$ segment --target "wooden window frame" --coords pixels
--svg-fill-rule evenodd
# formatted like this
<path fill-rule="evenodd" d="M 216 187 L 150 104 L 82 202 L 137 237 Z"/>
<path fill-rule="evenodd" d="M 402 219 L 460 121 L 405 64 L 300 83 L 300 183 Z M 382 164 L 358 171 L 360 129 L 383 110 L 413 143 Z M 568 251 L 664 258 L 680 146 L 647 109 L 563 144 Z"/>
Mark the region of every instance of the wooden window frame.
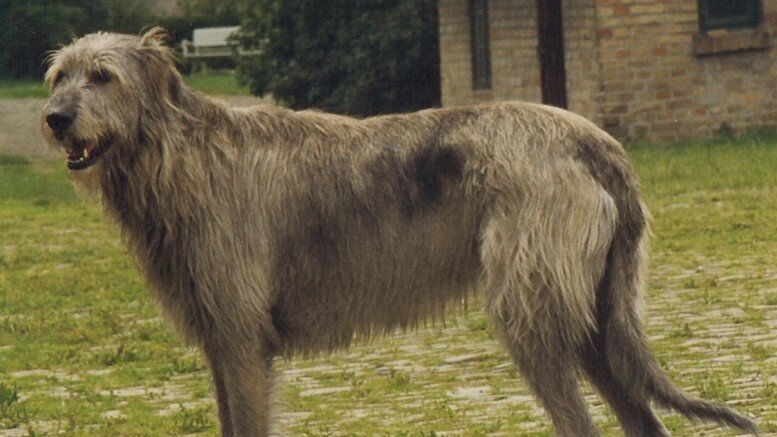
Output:
<path fill-rule="evenodd" d="M 770 39 L 769 32 L 762 26 L 763 16 L 763 6 L 761 0 L 747 0 L 747 12 L 739 16 L 719 17 L 710 17 L 710 2 L 715 0 L 698 0 L 699 12 L 699 32 L 693 35 L 693 52 L 695 56 L 705 56 L 744 51 L 765 50 L 770 47 Z"/>
<path fill-rule="evenodd" d="M 470 29 L 471 53 L 472 85 L 473 90 L 488 90 L 492 88 L 491 53 L 490 46 L 490 34 L 489 29 L 490 25 L 488 9 L 488 0 L 469 0 L 469 7 Z"/>
<path fill-rule="evenodd" d="M 721 0 L 698 0 L 699 22 L 700 32 L 706 32 L 721 29 L 732 29 L 753 28 L 758 27 L 762 19 L 762 6 L 760 0 L 742 0 L 746 2 L 746 10 L 742 15 L 716 16 L 713 14 L 711 2 Z"/>

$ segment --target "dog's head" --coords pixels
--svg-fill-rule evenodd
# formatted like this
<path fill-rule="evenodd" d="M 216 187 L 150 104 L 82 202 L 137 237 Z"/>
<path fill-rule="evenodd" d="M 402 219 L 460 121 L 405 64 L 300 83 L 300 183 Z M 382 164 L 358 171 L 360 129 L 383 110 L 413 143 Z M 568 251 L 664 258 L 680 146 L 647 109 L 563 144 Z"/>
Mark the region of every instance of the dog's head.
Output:
<path fill-rule="evenodd" d="M 163 117 L 166 109 L 172 107 L 182 80 L 175 66 L 175 56 L 165 44 L 166 34 L 161 28 L 154 28 L 140 37 L 101 32 L 87 35 L 51 54 L 45 80 L 52 94 L 41 115 L 41 131 L 49 145 L 66 153 L 68 169 L 79 172 L 89 168 L 98 168 L 100 163 L 109 160 L 116 150 L 142 147 L 147 133 L 143 131 L 144 119 Z"/>

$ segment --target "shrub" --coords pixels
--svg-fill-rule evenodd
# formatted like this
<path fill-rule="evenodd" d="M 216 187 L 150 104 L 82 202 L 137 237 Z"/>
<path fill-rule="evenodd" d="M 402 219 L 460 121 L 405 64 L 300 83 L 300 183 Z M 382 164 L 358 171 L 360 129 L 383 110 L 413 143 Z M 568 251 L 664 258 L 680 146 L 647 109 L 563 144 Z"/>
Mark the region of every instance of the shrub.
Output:
<path fill-rule="evenodd" d="M 336 112 L 361 115 L 408 111 L 438 105 L 440 101 L 437 0 L 387 0 L 361 1 L 339 0 L 328 2 L 305 0 L 291 2 L 280 0 L 243 0 L 243 21 L 240 42 L 244 49 L 259 51 L 258 56 L 244 57 L 238 61 L 239 78 L 257 95 L 271 93 L 275 99 L 295 108 L 313 107 Z"/>

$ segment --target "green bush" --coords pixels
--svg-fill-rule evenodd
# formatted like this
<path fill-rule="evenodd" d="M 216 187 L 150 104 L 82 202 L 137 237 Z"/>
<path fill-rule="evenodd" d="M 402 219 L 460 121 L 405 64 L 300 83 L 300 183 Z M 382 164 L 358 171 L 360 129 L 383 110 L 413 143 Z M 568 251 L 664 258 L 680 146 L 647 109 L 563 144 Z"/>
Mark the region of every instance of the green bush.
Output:
<path fill-rule="evenodd" d="M 277 0 L 243 0 L 244 14 L 240 43 L 246 49 L 260 52 L 257 56 L 243 57 L 238 62 L 238 74 L 255 95 L 271 93 L 275 99 L 295 108 L 313 107 L 336 112 L 361 115 L 408 111 L 439 105 L 440 95 L 437 0 L 380 0 L 368 1 L 338 0 L 327 2 L 312 0 L 289 1 Z"/>

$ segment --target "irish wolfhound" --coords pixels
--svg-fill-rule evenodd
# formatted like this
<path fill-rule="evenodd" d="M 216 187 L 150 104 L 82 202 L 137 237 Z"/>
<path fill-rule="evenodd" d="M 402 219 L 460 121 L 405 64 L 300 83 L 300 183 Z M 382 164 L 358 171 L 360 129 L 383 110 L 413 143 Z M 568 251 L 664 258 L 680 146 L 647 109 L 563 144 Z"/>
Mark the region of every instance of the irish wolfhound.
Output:
<path fill-rule="evenodd" d="M 598 434 L 578 387 L 577 374 L 581 370 L 613 410 L 628 436 L 655 436 L 668 434 L 650 406 L 651 400 L 692 418 L 706 419 L 756 433 L 754 422 L 724 407 L 681 393 L 665 376 L 650 353 L 640 320 L 647 213 L 641 202 L 637 178 L 619 143 L 587 121 L 561 109 L 525 103 L 504 103 L 357 119 L 309 111 L 297 112 L 270 106 L 236 110 L 184 86 L 160 28 L 139 37 L 105 33 L 87 35 L 53 54 L 47 80 L 53 94 L 42 115 L 42 131 L 50 144 L 64 150 L 73 181 L 99 193 L 107 213 L 118 223 L 160 303 L 182 333 L 202 347 L 212 372 L 223 435 L 268 435 L 273 357 L 312 354 L 347 347 L 352 340 L 414 326 L 422 319 L 442 316 L 448 303 L 460 302 L 476 289 L 485 290 L 487 309 L 504 343 L 561 436 L 592 436 Z"/>

